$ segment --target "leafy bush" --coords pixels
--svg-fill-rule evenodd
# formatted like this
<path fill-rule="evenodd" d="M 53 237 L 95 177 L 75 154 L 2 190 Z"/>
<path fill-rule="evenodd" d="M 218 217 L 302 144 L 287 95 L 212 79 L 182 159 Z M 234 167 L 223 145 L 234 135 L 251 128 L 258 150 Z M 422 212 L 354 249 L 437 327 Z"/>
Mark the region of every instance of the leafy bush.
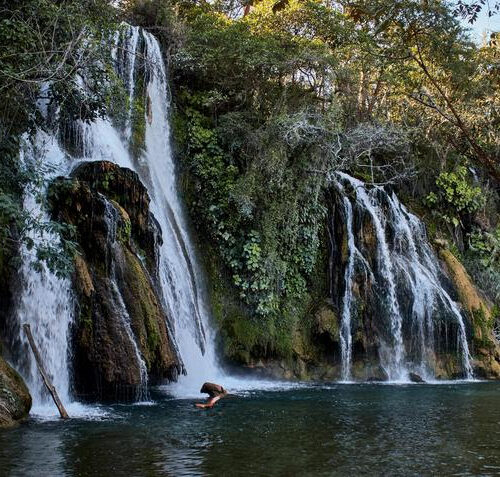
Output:
<path fill-rule="evenodd" d="M 431 207 L 438 211 L 439 217 L 447 223 L 457 227 L 460 225 L 464 227 L 464 220 L 484 206 L 485 201 L 481 187 L 471 186 L 468 177 L 468 171 L 466 167 L 460 166 L 453 172 L 442 172 L 436 180 L 437 192 L 431 192 L 426 198 L 426 203 Z"/>

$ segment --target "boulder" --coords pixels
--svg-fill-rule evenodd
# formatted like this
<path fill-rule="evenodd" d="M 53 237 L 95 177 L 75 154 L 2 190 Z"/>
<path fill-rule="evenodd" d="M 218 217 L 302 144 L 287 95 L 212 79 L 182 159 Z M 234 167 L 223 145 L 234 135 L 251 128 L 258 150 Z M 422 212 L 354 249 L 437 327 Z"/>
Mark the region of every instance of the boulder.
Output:
<path fill-rule="evenodd" d="M 17 372 L 0 356 L 0 428 L 11 427 L 15 425 L 20 421 L 28 416 L 32 403 L 32 399 L 24 382 Z"/>
<path fill-rule="evenodd" d="M 410 381 L 416 383 L 425 383 L 424 379 L 419 375 L 413 372 L 410 372 L 408 376 Z"/>
<path fill-rule="evenodd" d="M 146 189 L 135 172 L 105 161 L 82 164 L 73 171 L 71 179 L 59 178 L 52 184 L 49 195 L 53 213 L 56 218 L 74 226 L 80 254 L 75 258 L 75 270 L 73 281 L 77 295 L 77 318 L 73 331 L 73 374 L 76 394 L 92 399 L 134 400 L 144 385 L 146 368 L 148 383 L 153 384 L 176 379 L 182 367 L 167 327 L 168 317 L 163 306 L 157 278 L 158 248 L 162 243 L 160 226 L 149 211 L 150 200 Z"/>

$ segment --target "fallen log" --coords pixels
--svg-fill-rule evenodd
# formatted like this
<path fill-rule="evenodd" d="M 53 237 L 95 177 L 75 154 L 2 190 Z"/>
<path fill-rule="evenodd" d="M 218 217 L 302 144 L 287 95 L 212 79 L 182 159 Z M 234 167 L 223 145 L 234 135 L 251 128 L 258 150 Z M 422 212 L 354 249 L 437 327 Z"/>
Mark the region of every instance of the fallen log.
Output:
<path fill-rule="evenodd" d="M 59 411 L 60 415 L 62 419 L 68 419 L 69 417 L 58 395 L 56 390 L 51 381 L 44 367 L 43 362 L 33 337 L 30 326 L 29 324 L 24 324 L 23 328 L 33 353 L 34 354 L 38 369 L 41 375 L 45 385 L 52 397 Z"/>

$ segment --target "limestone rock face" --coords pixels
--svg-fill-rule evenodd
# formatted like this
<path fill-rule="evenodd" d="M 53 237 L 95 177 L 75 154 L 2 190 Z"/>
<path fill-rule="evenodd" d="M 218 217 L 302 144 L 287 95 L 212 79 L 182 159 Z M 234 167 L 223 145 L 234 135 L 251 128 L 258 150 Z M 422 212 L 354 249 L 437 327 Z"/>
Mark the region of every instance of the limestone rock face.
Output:
<path fill-rule="evenodd" d="M 0 428 L 10 427 L 14 426 L 17 422 L 27 417 L 32 405 L 32 399 L 26 386 L 19 374 L 0 356 Z"/>
<path fill-rule="evenodd" d="M 481 294 L 472 281 L 466 270 L 460 262 L 446 247 L 445 243 L 438 242 L 439 252 L 440 257 L 444 262 L 455 287 L 456 287 L 462 307 L 468 312 L 473 330 L 474 348 L 474 368 L 479 377 L 498 379 L 500 378 L 500 345 L 492 333 L 492 305 Z"/>
<path fill-rule="evenodd" d="M 334 311 L 339 318 L 339 325 L 342 318 L 344 299 L 348 297 L 352 343 L 351 354 L 353 379 L 384 378 L 377 372 L 376 363 L 388 363 L 386 370 L 402 369 L 394 360 L 398 348 L 404 357 L 406 372 L 420 371 L 419 366 L 425 366 L 427 371 L 440 378 L 460 378 L 466 372 L 457 340 L 449 340 L 450 336 L 467 336 L 468 342 L 478 344 L 486 339 L 491 346 L 491 334 L 484 325 L 492 315 L 463 269 L 454 262 L 444 269 L 428 242 L 423 223 L 404 208 L 395 195 L 381 188 L 366 188 L 361 181 L 348 180 L 331 190 L 329 233 L 330 243 L 329 289 Z M 458 300 L 462 301 L 464 310 L 469 312 L 471 319 L 467 320 L 452 304 Z M 347 286 L 346 281 L 348 265 L 352 267 Z M 464 321 L 465 333 L 461 334 L 460 327 Z M 482 362 L 491 359 L 491 353 Z M 482 370 L 481 374 L 491 373 Z"/>
<path fill-rule="evenodd" d="M 77 318 L 73 332 L 73 374 L 76 394 L 91 399 L 133 399 L 144 384 L 146 371 L 149 384 L 175 379 L 182 369 L 166 324 L 167 317 L 162 304 L 158 286 L 158 248 L 162 241 L 160 228 L 149 210 L 149 195 L 135 172 L 105 161 L 82 164 L 74 170 L 70 179 L 57 179 L 51 187 L 50 196 L 53 213 L 59 219 L 74 226 L 81 255 L 76 257 L 73 281 L 78 295 Z"/>

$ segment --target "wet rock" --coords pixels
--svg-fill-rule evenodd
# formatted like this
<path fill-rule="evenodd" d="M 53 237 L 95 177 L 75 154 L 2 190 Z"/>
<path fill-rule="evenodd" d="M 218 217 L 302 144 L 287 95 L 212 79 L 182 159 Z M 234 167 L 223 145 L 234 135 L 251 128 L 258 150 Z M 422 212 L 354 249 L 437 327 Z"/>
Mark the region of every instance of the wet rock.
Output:
<path fill-rule="evenodd" d="M 158 286 L 158 247 L 162 243 L 160 228 L 149 210 L 149 195 L 135 172 L 104 161 L 83 164 L 76 168 L 70 179 L 58 179 L 52 184 L 49 195 L 53 213 L 58 219 L 75 226 L 80 253 L 75 259 L 74 285 L 77 292 L 77 319 L 73 329 L 73 374 L 76 394 L 92 399 L 134 400 L 145 383 L 146 373 L 149 385 L 176 379 L 181 366 L 166 324 L 168 318 L 162 304 Z"/>
<path fill-rule="evenodd" d="M 410 381 L 416 383 L 423 383 L 425 382 L 423 378 L 419 375 L 415 373 L 411 372 L 410 372 L 408 376 Z"/>
<path fill-rule="evenodd" d="M 158 251 L 157 247 L 162 244 L 161 233 L 156 220 L 149 210 L 150 199 L 147 190 L 135 172 L 129 169 L 120 167 L 113 163 L 106 161 L 95 161 L 91 162 L 83 162 L 73 171 L 72 176 L 82 183 L 86 183 L 92 191 L 102 194 L 116 206 L 121 214 L 125 213 L 124 220 L 126 224 L 126 216 L 128 216 L 136 245 L 143 251 L 147 262 L 147 266 L 150 271 L 155 270 Z"/>
<path fill-rule="evenodd" d="M 492 328 L 493 323 L 492 316 L 493 306 L 481 293 L 475 285 L 462 264 L 446 247 L 446 243 L 437 243 L 440 258 L 444 261 L 449 274 L 458 293 L 459 298 L 463 308 L 469 313 L 469 317 L 473 330 L 473 337 L 476 348 L 476 358 L 473 363 L 475 372 L 485 378 L 492 378 L 496 379 L 500 378 L 500 361 L 497 356 L 500 356 L 500 345 L 493 335 Z"/>
<path fill-rule="evenodd" d="M 371 370 L 372 374 L 367 377 L 366 381 L 369 382 L 383 382 L 388 381 L 389 377 L 386 371 L 380 366 L 376 367 L 376 368 Z"/>
<path fill-rule="evenodd" d="M 32 399 L 24 382 L 17 372 L 0 356 L 0 428 L 11 427 L 15 425 L 20 421 L 28 416 L 32 403 Z"/>
<path fill-rule="evenodd" d="M 323 335 L 328 337 L 331 342 L 338 342 L 340 338 L 339 333 L 339 329 L 338 320 L 336 316 L 331 307 L 324 305 L 317 312 L 315 316 L 316 324 L 316 331 L 317 335 Z"/>

